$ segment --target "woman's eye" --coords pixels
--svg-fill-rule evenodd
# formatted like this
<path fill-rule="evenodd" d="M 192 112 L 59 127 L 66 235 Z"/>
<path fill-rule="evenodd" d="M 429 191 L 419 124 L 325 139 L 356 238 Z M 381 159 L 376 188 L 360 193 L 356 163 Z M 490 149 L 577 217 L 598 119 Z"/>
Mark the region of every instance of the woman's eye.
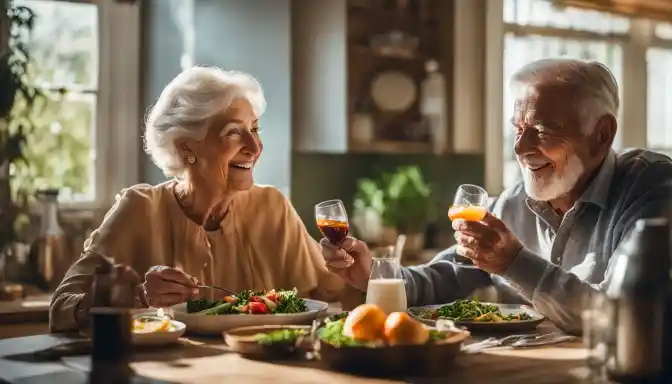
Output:
<path fill-rule="evenodd" d="M 251 131 L 253 133 L 260 133 L 262 130 L 262 128 L 258 126 L 257 127 L 253 127 Z"/>

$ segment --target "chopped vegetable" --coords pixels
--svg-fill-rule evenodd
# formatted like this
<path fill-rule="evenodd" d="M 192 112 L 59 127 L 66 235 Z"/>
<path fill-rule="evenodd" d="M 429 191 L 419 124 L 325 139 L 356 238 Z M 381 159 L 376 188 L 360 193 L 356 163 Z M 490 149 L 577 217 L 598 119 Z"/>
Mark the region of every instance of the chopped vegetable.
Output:
<path fill-rule="evenodd" d="M 524 312 L 504 316 L 501 311 L 496 305 L 480 303 L 478 300 L 459 300 L 451 304 L 444 305 L 437 309 L 426 311 L 420 314 L 420 318 L 431 319 L 450 319 L 456 321 L 489 322 L 518 321 L 531 320 L 532 318 L 528 313 Z"/>
<path fill-rule="evenodd" d="M 306 334 L 305 330 L 301 329 L 282 329 L 267 333 L 263 333 L 255 335 L 256 341 L 262 344 L 294 344 L 299 337 Z"/>
<path fill-rule="evenodd" d="M 200 314 L 207 315 L 215 315 L 228 314 L 232 313 L 233 308 L 233 304 L 229 303 L 222 303 L 216 306 L 199 312 Z"/>
<path fill-rule="evenodd" d="M 292 290 L 271 290 L 267 292 L 246 290 L 235 295 L 227 296 L 221 301 L 210 301 L 206 299 L 190 299 L 187 303 L 187 312 L 209 315 L 242 314 L 264 314 L 297 313 L 307 311 L 306 301 L 298 296 L 298 292 L 296 288 Z"/>
<path fill-rule="evenodd" d="M 267 314 L 268 312 L 268 308 L 264 303 L 260 302 L 251 302 L 248 304 L 249 308 L 249 312 L 252 314 Z"/>
<path fill-rule="evenodd" d="M 200 312 L 201 311 L 212 308 L 222 303 L 223 302 L 217 301 L 211 301 L 204 298 L 199 299 L 189 299 L 187 302 L 187 312 L 190 313 Z"/>

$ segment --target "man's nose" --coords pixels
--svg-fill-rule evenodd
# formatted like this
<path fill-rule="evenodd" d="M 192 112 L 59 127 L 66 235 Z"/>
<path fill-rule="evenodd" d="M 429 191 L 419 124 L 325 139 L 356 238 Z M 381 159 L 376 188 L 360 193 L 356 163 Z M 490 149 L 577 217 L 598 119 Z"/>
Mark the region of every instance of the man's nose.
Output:
<path fill-rule="evenodd" d="M 533 153 L 535 152 L 538 145 L 538 139 L 537 135 L 533 131 L 535 130 L 524 130 L 522 134 L 517 137 L 514 146 L 514 151 L 518 156 L 522 156 Z"/>

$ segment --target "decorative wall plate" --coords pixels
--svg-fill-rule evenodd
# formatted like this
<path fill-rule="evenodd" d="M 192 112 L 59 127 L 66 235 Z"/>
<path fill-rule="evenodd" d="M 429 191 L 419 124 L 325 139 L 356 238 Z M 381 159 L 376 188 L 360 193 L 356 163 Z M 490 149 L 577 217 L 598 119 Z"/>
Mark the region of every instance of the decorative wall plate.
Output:
<path fill-rule="evenodd" d="M 416 99 L 417 95 L 417 87 L 412 77 L 405 73 L 400 71 L 385 71 L 375 76 L 371 83 L 371 95 L 376 106 L 382 110 L 396 112 L 402 112 L 408 110 Z"/>

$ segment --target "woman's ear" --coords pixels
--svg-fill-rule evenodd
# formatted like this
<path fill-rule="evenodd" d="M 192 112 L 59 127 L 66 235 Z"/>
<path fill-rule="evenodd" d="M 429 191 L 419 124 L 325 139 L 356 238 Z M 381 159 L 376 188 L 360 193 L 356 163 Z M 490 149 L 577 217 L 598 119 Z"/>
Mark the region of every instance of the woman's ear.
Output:
<path fill-rule="evenodd" d="M 188 156 L 192 155 L 193 157 L 193 153 L 189 147 L 189 146 L 186 140 L 180 140 L 176 142 L 176 148 L 177 148 L 180 155 L 185 158 Z"/>

